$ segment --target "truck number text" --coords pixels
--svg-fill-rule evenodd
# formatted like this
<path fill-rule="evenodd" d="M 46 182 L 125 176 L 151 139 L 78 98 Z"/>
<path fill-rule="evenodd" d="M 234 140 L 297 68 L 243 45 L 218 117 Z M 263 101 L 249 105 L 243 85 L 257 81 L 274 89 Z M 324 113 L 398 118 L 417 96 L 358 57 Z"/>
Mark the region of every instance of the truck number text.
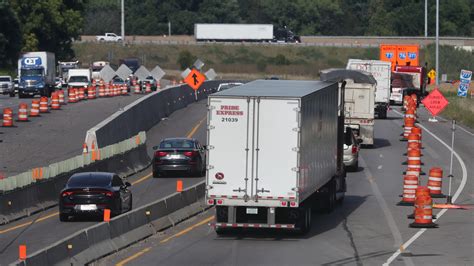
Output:
<path fill-rule="evenodd" d="M 238 122 L 238 118 L 231 118 L 223 117 L 222 119 L 221 117 L 221 122 Z"/>

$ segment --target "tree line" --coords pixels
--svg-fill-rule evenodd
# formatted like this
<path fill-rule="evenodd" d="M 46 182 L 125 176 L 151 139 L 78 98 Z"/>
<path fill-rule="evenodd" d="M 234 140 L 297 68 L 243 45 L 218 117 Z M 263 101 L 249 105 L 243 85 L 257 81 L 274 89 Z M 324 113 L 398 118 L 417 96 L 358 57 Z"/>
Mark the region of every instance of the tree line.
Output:
<path fill-rule="evenodd" d="M 192 36 L 195 23 L 259 23 L 272 24 L 278 27 L 286 26 L 299 35 L 325 35 L 424 36 L 424 0 L 418 0 L 199 0 L 124 0 L 126 35 L 167 35 L 170 22 L 172 35 L 188 34 Z M 81 35 L 94 35 L 109 32 L 120 33 L 120 0 L 0 0 L 0 68 L 14 66 L 20 53 L 30 51 L 43 50 L 55 52 L 58 59 L 67 60 L 74 58 L 72 42 Z M 471 0 L 440 0 L 440 35 L 445 36 L 474 36 L 474 6 Z M 428 21 L 429 35 L 433 36 L 435 32 L 435 0 L 428 0 Z"/>

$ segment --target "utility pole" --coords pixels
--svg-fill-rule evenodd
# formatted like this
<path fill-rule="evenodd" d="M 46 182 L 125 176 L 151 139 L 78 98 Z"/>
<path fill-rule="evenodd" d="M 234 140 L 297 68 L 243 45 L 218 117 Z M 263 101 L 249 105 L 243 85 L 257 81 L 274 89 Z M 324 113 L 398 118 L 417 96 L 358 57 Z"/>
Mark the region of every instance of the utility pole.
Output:
<path fill-rule="evenodd" d="M 438 86 L 439 86 L 439 78 L 440 74 L 439 69 L 439 0 L 436 0 L 436 71 L 435 85 Z"/>
<path fill-rule="evenodd" d="M 171 35 L 171 23 L 169 20 L 168 25 L 168 37 L 172 36 Z"/>
<path fill-rule="evenodd" d="M 425 38 L 429 37 L 428 36 L 428 0 L 425 0 Z"/>
<path fill-rule="evenodd" d="M 122 45 L 125 46 L 125 31 L 124 14 L 124 0 L 121 0 L 121 33 L 122 41 Z"/>

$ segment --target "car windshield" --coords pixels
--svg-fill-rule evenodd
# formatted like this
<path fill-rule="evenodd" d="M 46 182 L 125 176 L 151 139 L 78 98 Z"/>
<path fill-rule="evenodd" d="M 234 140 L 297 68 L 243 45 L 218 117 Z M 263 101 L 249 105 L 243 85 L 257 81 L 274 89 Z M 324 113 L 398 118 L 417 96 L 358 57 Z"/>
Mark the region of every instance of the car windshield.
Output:
<path fill-rule="evenodd" d="M 124 83 L 124 81 L 120 78 L 114 78 L 113 81 L 113 83 Z"/>
<path fill-rule="evenodd" d="M 68 82 L 88 82 L 88 80 L 87 76 L 72 76 L 70 77 Z"/>
<path fill-rule="evenodd" d="M 194 142 L 190 140 L 182 139 L 171 139 L 169 140 L 165 140 L 160 143 L 160 148 L 166 149 L 167 148 L 193 148 L 194 146 Z"/>
<path fill-rule="evenodd" d="M 0 82 L 10 82 L 11 81 L 9 77 L 0 77 Z"/>
<path fill-rule="evenodd" d="M 92 174 L 86 175 L 72 176 L 69 180 L 67 184 L 70 187 L 106 187 L 110 185 L 111 181 L 111 176 L 105 175 L 96 175 Z"/>

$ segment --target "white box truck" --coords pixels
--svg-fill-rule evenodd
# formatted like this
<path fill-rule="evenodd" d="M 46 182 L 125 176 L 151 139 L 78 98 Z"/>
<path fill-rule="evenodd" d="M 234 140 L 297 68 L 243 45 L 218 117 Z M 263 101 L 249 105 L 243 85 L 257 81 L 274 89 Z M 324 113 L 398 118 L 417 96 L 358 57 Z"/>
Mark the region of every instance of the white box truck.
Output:
<path fill-rule="evenodd" d="M 91 73 L 90 69 L 70 69 L 68 75 L 67 84 L 68 88 L 86 88 L 90 85 L 91 79 Z"/>
<path fill-rule="evenodd" d="M 339 103 L 338 84 L 318 81 L 264 80 L 259 80 L 213 94 L 208 97 L 207 148 L 206 203 L 216 206 L 216 220 L 212 224 L 218 234 L 229 228 L 245 227 L 260 228 L 282 228 L 299 230 L 304 232 L 311 227 L 311 208 L 320 207 L 330 210 L 334 208 L 337 200 L 343 200 L 345 189 L 345 173 L 342 160 L 343 144 L 343 113 Z"/>
<path fill-rule="evenodd" d="M 18 91 L 20 99 L 28 95 L 33 96 L 37 94 L 44 96 L 50 96 L 55 87 L 55 81 L 56 67 L 55 54 L 50 52 L 28 52 L 21 56 L 18 61 L 18 67 L 19 87 Z"/>
<path fill-rule="evenodd" d="M 389 62 L 378 60 L 369 60 L 353 59 L 349 59 L 346 68 L 348 69 L 365 71 L 371 73 L 377 82 L 375 98 L 375 113 L 379 119 L 380 118 L 384 119 L 387 117 L 387 113 L 389 106 L 391 93 L 390 89 L 391 83 L 391 63 Z"/>
<path fill-rule="evenodd" d="M 376 94 L 376 81 L 370 73 L 358 70 L 336 69 L 327 69 L 320 72 L 321 80 L 333 82 L 339 82 L 340 86 L 342 86 L 342 82 L 345 81 L 345 94 L 344 98 L 345 124 L 353 129 L 359 139 L 361 139 L 363 145 L 370 146 L 374 144 L 374 129 L 375 119 L 374 109 Z"/>

